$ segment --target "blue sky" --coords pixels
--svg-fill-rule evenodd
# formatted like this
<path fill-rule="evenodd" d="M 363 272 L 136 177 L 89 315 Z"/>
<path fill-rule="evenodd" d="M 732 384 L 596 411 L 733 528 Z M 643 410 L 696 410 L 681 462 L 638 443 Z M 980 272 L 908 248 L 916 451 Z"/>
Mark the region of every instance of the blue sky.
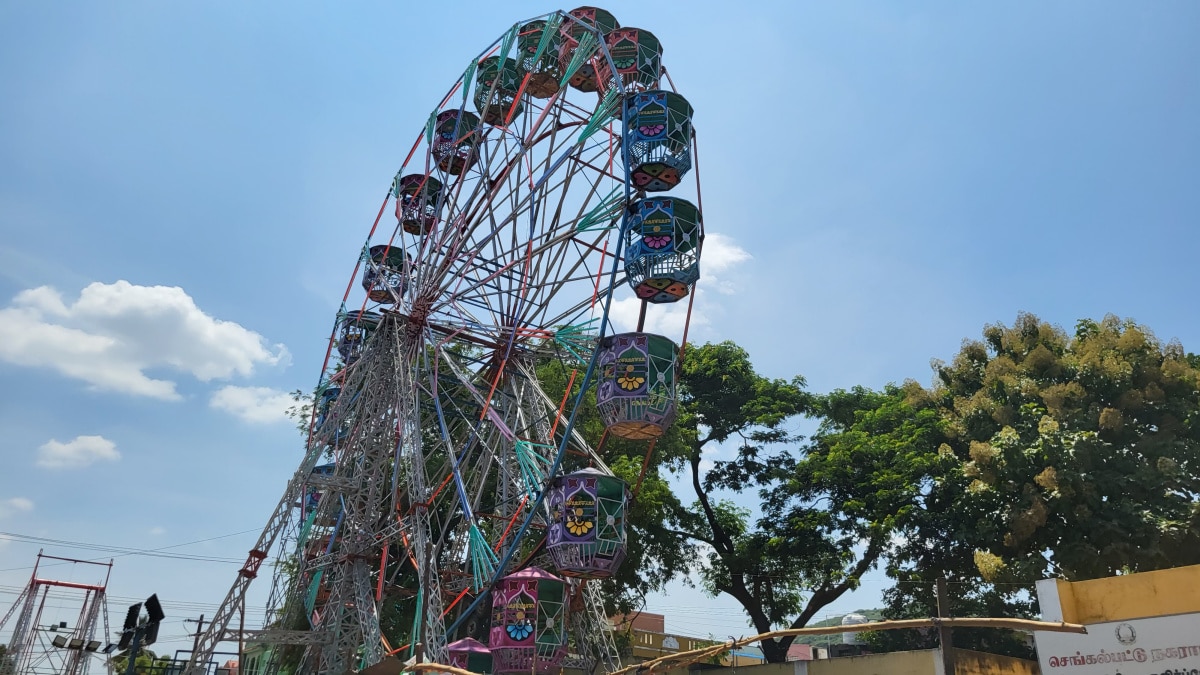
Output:
<path fill-rule="evenodd" d="M 299 458 L 301 440 L 279 414 L 279 392 L 314 385 L 341 294 L 385 189 L 429 113 L 470 59 L 514 22 L 557 7 L 523 2 L 356 3 L 0 3 L 0 429 L 0 532 L 144 549 L 222 537 L 171 552 L 242 560 Z M 664 64 L 696 110 L 707 230 L 716 237 L 706 264 L 693 340 L 732 339 L 748 349 L 760 371 L 781 378 L 803 373 L 814 391 L 930 378 L 929 359 L 952 357 L 962 339 L 1026 310 L 1069 328 L 1077 318 L 1119 313 L 1200 352 L 1196 226 L 1200 223 L 1200 7 L 1194 3 L 841 3 L 613 2 L 606 5 L 624 25 L 650 28 L 664 44 Z M 167 604 L 170 639 L 186 633 L 182 618 L 213 613 L 238 564 L 126 556 L 113 567 L 113 608 L 157 591 Z M 669 631 L 721 635 L 747 632 L 728 604 L 689 592 L 654 598 L 648 610 L 667 613 Z M 0 542 L 0 610 L 14 600 L 40 544 L 19 540 Z M 829 613 L 875 605 L 884 582 L 876 577 Z M 49 545 L 46 552 L 87 557 L 100 553 Z"/>

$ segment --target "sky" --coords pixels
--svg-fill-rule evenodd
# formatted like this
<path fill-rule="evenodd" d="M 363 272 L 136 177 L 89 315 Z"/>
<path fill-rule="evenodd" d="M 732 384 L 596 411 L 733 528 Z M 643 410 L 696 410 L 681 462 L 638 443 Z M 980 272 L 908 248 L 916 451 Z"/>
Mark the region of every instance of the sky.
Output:
<path fill-rule="evenodd" d="M 0 613 L 28 580 L 37 551 L 78 558 L 115 558 L 110 585 L 112 620 L 119 623 L 125 604 L 158 592 L 168 615 L 160 652 L 189 645 L 187 619 L 212 614 L 299 461 L 303 442 L 285 416 L 286 392 L 315 385 L 334 315 L 382 195 L 430 112 L 472 58 L 515 22 L 561 7 L 528 2 L 22 2 L 0 0 L 0 533 L 0 587 Z M 733 340 L 748 350 L 758 371 L 773 377 L 804 376 L 813 392 L 931 378 L 930 359 L 952 359 L 961 341 L 1026 310 L 1070 330 L 1077 319 L 1117 313 L 1200 352 L 1197 255 L 1200 234 L 1200 5 L 1191 2 L 909 3 L 707 2 L 649 4 L 624 0 L 606 5 L 623 25 L 647 28 L 660 38 L 671 79 L 694 107 L 708 244 L 690 337 L 696 341 Z M 704 636 L 749 634 L 733 603 L 676 588 L 651 598 L 647 610 L 666 614 L 668 631 Z M 875 606 L 887 581 L 876 573 L 822 616 Z M 43 569 L 65 580 L 91 581 L 97 573 L 78 564 Z M 664 311 L 651 318 L 651 328 L 674 329 L 680 317 Z M 62 598 L 53 610 L 71 622 L 79 604 Z M 127 553 L 161 548 L 159 557 Z"/>

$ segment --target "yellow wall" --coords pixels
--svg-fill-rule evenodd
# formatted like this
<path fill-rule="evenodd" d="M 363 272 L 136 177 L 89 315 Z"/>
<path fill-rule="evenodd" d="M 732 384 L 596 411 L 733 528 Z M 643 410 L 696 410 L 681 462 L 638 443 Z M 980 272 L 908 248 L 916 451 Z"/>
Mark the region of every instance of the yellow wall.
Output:
<path fill-rule="evenodd" d="M 792 662 L 786 663 L 764 663 L 752 665 L 740 665 L 736 667 L 729 667 L 724 669 L 707 671 L 699 671 L 711 675 L 795 675 L 796 669 Z"/>
<path fill-rule="evenodd" d="M 1036 661 L 1027 660 L 992 654 L 967 650 L 957 649 L 955 653 L 956 662 L 955 675 L 1039 675 L 1040 670 Z"/>
<path fill-rule="evenodd" d="M 701 671 L 710 675 L 934 675 L 938 657 L 936 651 L 926 650 L 817 660 L 804 662 L 768 663 L 756 665 L 729 667 L 719 670 Z M 688 670 L 680 668 L 667 671 L 662 675 L 689 675 Z M 986 675 L 1008 675 L 1006 671 L 997 671 Z"/>
<path fill-rule="evenodd" d="M 1200 611 L 1200 564 L 1184 567 L 1077 582 L 1058 581 L 1057 586 L 1064 622 L 1088 624 Z"/>
<path fill-rule="evenodd" d="M 707 671 L 708 675 L 934 675 L 941 672 L 941 654 L 939 650 L 921 650 L 817 660 L 805 662 L 791 662 L 779 664 L 765 664 Z M 1039 675 L 1037 662 L 965 650 L 956 650 L 956 675 Z M 667 671 L 662 675 L 690 675 L 685 667 Z"/>
<path fill-rule="evenodd" d="M 633 629 L 629 631 L 631 653 L 635 661 L 648 660 L 676 653 L 700 648 L 715 644 L 712 640 Z M 674 638 L 679 647 L 676 648 L 665 648 L 663 642 L 667 637 Z"/>
<path fill-rule="evenodd" d="M 808 675 L 934 675 L 938 653 L 933 650 L 922 650 L 829 659 L 808 662 Z"/>

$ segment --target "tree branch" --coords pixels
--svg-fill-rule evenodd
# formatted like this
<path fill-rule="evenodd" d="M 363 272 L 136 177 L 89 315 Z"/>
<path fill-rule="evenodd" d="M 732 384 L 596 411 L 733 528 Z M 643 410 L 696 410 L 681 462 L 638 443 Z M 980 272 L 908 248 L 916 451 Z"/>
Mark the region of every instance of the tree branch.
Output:
<path fill-rule="evenodd" d="M 728 585 L 717 585 L 717 590 L 725 592 L 736 599 L 743 607 L 749 616 L 756 629 L 762 632 L 768 632 L 771 628 L 770 621 L 762 609 L 762 603 L 750 593 L 746 587 L 741 573 L 730 570 Z"/>
<path fill-rule="evenodd" d="M 863 556 L 850 571 L 842 581 L 832 587 L 823 587 L 815 590 L 804 610 L 791 624 L 791 628 L 803 628 L 820 609 L 836 600 L 850 588 L 852 584 L 870 569 L 877 562 L 883 551 L 883 542 L 881 538 L 872 538 Z"/>
<path fill-rule="evenodd" d="M 678 536 L 685 539 L 690 539 L 704 543 L 705 543 L 717 549 L 716 543 L 710 538 L 694 533 L 681 531 L 668 528 L 663 528 L 664 531 L 670 534 Z"/>
<path fill-rule="evenodd" d="M 712 507 L 707 494 L 702 487 L 699 474 L 699 465 L 701 457 L 699 446 L 696 446 L 690 458 L 692 470 L 692 479 L 693 487 L 698 499 L 701 504 L 713 534 L 713 540 L 712 544 L 719 552 L 725 554 L 721 557 L 730 556 L 734 553 L 734 546 L 731 538 L 720 524 Z"/>

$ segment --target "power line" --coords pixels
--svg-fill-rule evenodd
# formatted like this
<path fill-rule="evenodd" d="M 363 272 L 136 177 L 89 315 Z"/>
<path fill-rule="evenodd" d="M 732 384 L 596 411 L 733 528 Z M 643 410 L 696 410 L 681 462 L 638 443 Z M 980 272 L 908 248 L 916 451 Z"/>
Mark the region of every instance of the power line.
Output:
<path fill-rule="evenodd" d="M 241 564 L 244 560 L 203 555 L 165 552 L 170 549 L 256 532 L 257 528 L 203 539 L 151 549 L 143 549 L 48 538 L 18 533 L 0 532 L 0 537 L 14 541 L 67 547 L 100 552 L 113 553 L 112 557 L 141 556 L 171 559 L 234 564 Z M 32 565 L 3 569 L 0 572 L 32 569 Z"/>
<path fill-rule="evenodd" d="M 181 610 L 187 612 L 212 610 L 218 608 L 220 604 L 189 601 L 174 602 L 169 600 L 163 600 L 162 605 L 173 610 Z M 72 600 L 77 597 L 64 593 L 50 592 L 46 594 L 48 598 L 56 600 Z M 137 602 L 138 598 L 105 595 L 109 600 L 118 603 Z M 17 596 L 21 594 L 21 590 L 14 587 L 0 587 L 0 595 Z M 267 610 L 265 606 L 247 606 L 247 613 L 265 614 Z"/>
<path fill-rule="evenodd" d="M 173 601 L 169 600 L 162 600 L 162 604 L 183 605 L 211 606 L 214 603 L 209 603 L 202 601 L 191 601 L 185 600 Z M 21 586 L 4 585 L 0 584 L 0 593 L 17 594 L 21 592 L 25 587 Z M 127 600 L 134 602 L 145 599 L 105 594 L 111 600 L 122 602 Z M 67 590 L 51 590 L 47 594 L 52 598 L 61 596 L 64 597 L 76 597 L 72 595 L 65 595 L 71 592 Z"/>

